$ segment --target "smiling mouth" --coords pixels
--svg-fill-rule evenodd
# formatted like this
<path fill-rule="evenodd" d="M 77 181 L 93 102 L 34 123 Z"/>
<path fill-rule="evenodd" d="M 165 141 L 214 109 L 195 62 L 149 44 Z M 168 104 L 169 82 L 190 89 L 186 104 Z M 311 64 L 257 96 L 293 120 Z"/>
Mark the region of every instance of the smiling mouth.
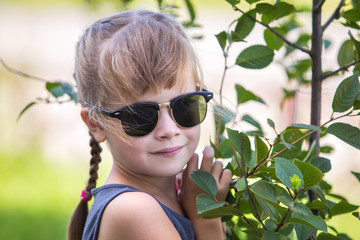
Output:
<path fill-rule="evenodd" d="M 180 146 L 176 146 L 176 147 L 165 148 L 155 152 L 153 154 L 161 156 L 170 157 L 177 155 L 181 150 L 184 147 Z"/>

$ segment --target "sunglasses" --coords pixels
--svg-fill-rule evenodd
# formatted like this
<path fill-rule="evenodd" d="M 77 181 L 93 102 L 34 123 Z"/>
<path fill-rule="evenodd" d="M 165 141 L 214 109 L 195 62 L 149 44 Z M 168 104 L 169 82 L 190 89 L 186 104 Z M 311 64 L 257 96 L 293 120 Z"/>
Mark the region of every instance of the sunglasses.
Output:
<path fill-rule="evenodd" d="M 142 137 L 151 133 L 156 127 L 158 120 L 160 107 L 169 107 L 171 110 L 171 116 L 178 126 L 182 128 L 189 128 L 194 127 L 202 123 L 206 116 L 207 110 L 207 104 L 213 97 L 213 93 L 205 89 L 204 90 L 183 95 L 175 98 L 169 102 L 159 104 L 150 102 L 138 103 L 123 107 L 114 111 L 110 111 L 96 107 L 84 101 L 85 106 L 95 108 L 96 111 L 102 114 L 110 117 L 120 119 L 124 132 L 131 137 Z"/>

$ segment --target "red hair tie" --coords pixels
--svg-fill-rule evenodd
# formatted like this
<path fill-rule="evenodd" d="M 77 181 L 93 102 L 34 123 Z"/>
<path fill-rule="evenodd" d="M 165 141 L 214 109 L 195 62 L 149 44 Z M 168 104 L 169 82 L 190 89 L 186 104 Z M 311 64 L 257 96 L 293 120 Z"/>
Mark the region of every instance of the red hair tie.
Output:
<path fill-rule="evenodd" d="M 92 196 L 90 196 L 90 197 L 85 194 L 85 190 L 82 190 L 81 195 L 81 202 L 87 202 L 91 200 L 92 198 Z"/>

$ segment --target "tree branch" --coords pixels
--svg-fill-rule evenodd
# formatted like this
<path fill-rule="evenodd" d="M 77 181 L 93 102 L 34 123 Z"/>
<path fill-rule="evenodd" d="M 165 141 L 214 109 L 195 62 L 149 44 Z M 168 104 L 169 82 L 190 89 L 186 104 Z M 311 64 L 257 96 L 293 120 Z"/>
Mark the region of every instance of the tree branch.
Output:
<path fill-rule="evenodd" d="M 346 0 L 341 0 L 338 6 L 335 10 L 333 14 L 331 15 L 327 21 L 322 27 L 322 32 L 326 31 L 325 30 L 336 17 L 337 16 L 339 15 L 341 7 L 344 5 L 345 1 Z M 322 3 L 323 5 L 324 0 L 319 4 L 321 8 Z"/>
<path fill-rule="evenodd" d="M 360 63 L 360 57 L 359 59 L 352 62 L 336 70 L 322 76 L 322 80 L 323 80 L 331 76 L 336 74 L 337 73 L 341 71 L 346 70 L 350 67 L 356 65 L 358 63 Z"/>
<path fill-rule="evenodd" d="M 288 45 L 293 47 L 303 52 L 309 54 L 307 55 L 311 55 L 311 51 L 295 44 L 291 42 L 287 39 L 281 34 L 273 28 L 267 24 L 264 23 L 249 15 L 248 16 L 251 20 L 256 22 L 263 26 L 269 30 L 281 39 Z M 245 14 L 245 12 L 240 9 L 236 6 L 234 6 L 234 8 L 235 10 L 240 12 L 243 14 Z"/>
<path fill-rule="evenodd" d="M 318 10 L 322 7 L 326 0 L 322 0 L 322 1 L 318 3 L 319 4 L 315 6 L 315 9 Z"/>

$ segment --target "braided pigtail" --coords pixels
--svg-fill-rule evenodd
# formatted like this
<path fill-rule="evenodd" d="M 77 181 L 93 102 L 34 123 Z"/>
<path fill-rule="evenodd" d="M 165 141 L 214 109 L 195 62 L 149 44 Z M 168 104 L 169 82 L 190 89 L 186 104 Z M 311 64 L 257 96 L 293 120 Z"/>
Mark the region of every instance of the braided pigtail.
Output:
<path fill-rule="evenodd" d="M 88 201 L 92 199 L 91 189 L 96 188 L 96 181 L 98 178 L 97 170 L 98 172 L 98 165 L 101 160 L 100 154 L 102 150 L 100 144 L 96 140 L 94 136 L 90 133 L 91 138 L 90 142 L 91 150 L 91 154 L 92 156 L 90 162 L 90 176 L 87 185 L 81 194 L 81 200 L 75 209 L 72 216 L 70 220 L 68 231 L 68 240 L 81 240 L 82 238 L 84 228 L 86 220 L 88 213 Z"/>

